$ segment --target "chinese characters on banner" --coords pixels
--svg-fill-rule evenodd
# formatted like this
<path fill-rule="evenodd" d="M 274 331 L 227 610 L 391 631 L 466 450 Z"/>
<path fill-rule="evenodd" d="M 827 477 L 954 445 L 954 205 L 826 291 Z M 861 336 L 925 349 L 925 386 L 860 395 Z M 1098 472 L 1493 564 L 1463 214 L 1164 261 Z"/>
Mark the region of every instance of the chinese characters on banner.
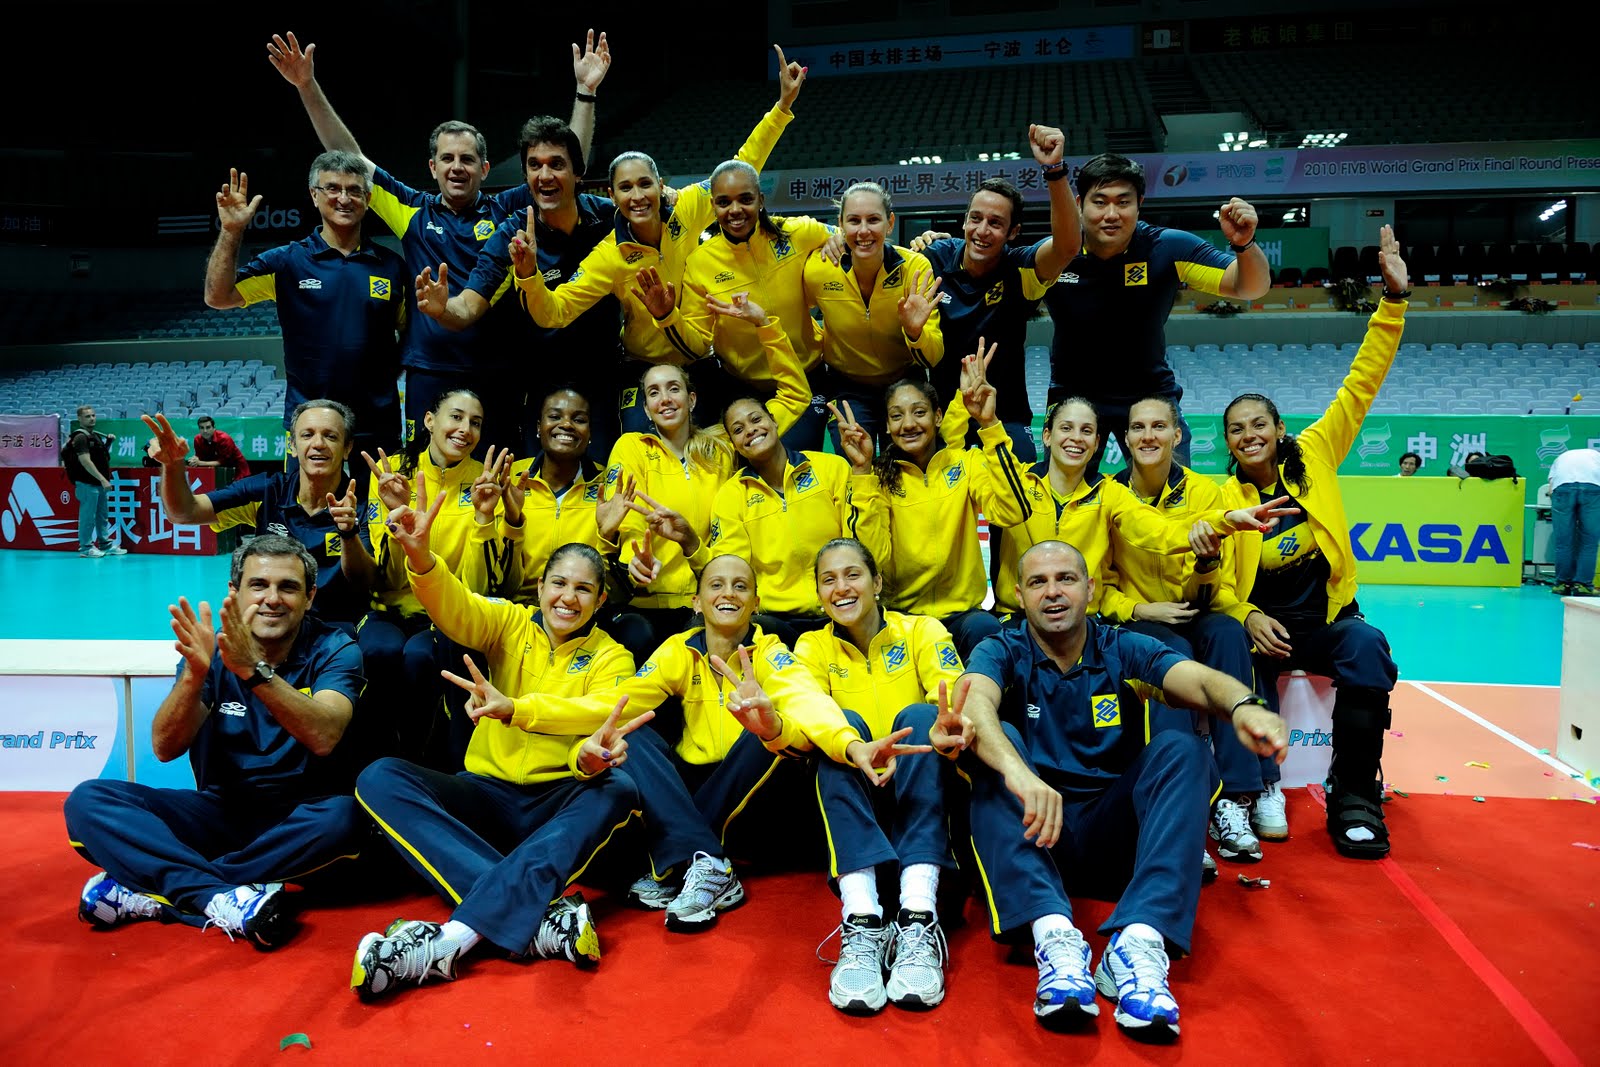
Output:
<path fill-rule="evenodd" d="M 785 54 L 789 60 L 808 67 L 808 77 L 979 67 L 1019 66 L 1048 63 L 1130 58 L 1134 55 L 1135 28 L 1127 25 L 1084 28 L 1038 30 L 993 34 L 944 35 L 796 47 Z M 776 79 L 776 54 L 769 57 L 769 77 Z"/>
<path fill-rule="evenodd" d="M 38 416 L 0 415 L 0 467 L 49 466 L 59 462 L 60 438 L 59 418 L 51 415 Z"/>
<path fill-rule="evenodd" d="M 64 468 L 56 467 L 0 468 L 0 501 L 6 502 L 0 513 L 0 549 L 35 549 L 77 551 L 78 504 L 72 483 Z M 130 553 L 181 555 L 214 555 L 218 552 L 217 535 L 207 527 L 171 524 L 159 495 L 159 469 L 148 468 L 113 468 L 110 487 L 107 491 L 107 514 L 111 537 Z M 216 489 L 214 469 L 198 468 L 187 472 L 190 486 L 198 494 Z"/>

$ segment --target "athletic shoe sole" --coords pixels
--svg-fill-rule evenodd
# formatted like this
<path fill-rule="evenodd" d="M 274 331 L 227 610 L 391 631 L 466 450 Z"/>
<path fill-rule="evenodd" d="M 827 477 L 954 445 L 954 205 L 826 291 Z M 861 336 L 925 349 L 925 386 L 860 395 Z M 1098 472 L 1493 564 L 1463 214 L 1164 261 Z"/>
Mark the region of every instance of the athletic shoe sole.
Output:
<path fill-rule="evenodd" d="M 1041 1012 L 1041 1005 L 1036 1001 L 1034 1007 L 1035 1018 L 1041 1026 L 1054 1032 L 1070 1032 L 1080 1030 L 1092 1024 L 1099 1014 L 1099 1005 L 1091 1001 L 1088 1005 L 1074 1000 L 1057 1005 L 1049 1005 Z"/>
<path fill-rule="evenodd" d="M 837 1009 L 846 1014 L 861 1016 L 867 1016 L 879 1014 L 888 1002 L 886 994 L 876 1000 L 852 999 L 843 1004 L 838 1001 L 830 988 L 829 999 L 831 1004 Z"/>
<path fill-rule="evenodd" d="M 1259 862 L 1262 858 L 1262 853 L 1258 850 L 1254 852 L 1242 851 L 1232 851 L 1225 847 L 1219 842 L 1217 846 L 1217 853 L 1222 860 L 1243 863 L 1252 863 Z"/>
<path fill-rule="evenodd" d="M 915 993 L 908 993 L 895 997 L 886 995 L 888 1002 L 903 1010 L 914 1011 L 930 1011 L 939 1005 L 945 997 L 945 992 L 942 988 L 937 994 L 928 999 L 924 999 L 922 995 Z"/>
<path fill-rule="evenodd" d="M 1098 968 L 1095 974 L 1095 984 L 1098 992 L 1116 1005 L 1113 1014 L 1115 1021 L 1131 1038 L 1151 1044 L 1164 1044 L 1174 1042 L 1179 1037 L 1179 1023 L 1168 1021 L 1164 1015 L 1156 1014 L 1153 1019 L 1147 1021 L 1122 1011 L 1116 985 L 1109 975 L 1102 976 Z"/>
<path fill-rule="evenodd" d="M 362 938 L 355 953 L 352 968 L 350 986 L 363 1000 L 372 999 L 380 995 L 371 989 L 369 984 L 372 974 L 365 965 L 366 954 L 373 944 L 382 939 L 383 935 L 376 933 L 368 933 Z"/>
<path fill-rule="evenodd" d="M 712 928 L 716 923 L 720 912 L 731 910 L 742 904 L 745 899 L 745 893 L 742 883 L 736 883 L 719 897 L 713 900 L 710 906 L 695 912 L 682 915 L 668 910 L 665 916 L 665 925 L 668 930 L 681 933 L 698 933 Z"/>

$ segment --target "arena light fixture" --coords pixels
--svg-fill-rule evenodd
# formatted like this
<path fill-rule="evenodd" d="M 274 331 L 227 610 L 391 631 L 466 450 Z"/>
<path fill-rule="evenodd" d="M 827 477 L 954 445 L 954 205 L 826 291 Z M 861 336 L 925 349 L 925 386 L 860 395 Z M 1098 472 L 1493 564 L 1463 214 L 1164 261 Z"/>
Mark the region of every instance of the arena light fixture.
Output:
<path fill-rule="evenodd" d="M 1567 201 L 1563 199 L 1552 204 L 1540 214 L 1539 219 L 1543 222 L 1547 222 L 1559 212 L 1566 210 L 1567 206 Z"/>

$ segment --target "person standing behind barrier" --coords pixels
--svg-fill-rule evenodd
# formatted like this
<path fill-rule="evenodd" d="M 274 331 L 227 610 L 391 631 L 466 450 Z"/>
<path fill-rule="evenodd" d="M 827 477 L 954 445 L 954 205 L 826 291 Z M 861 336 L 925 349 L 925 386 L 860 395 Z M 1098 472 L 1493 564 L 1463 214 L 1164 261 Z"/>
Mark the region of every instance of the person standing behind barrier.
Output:
<path fill-rule="evenodd" d="M 937 900 L 941 874 L 955 872 L 945 807 L 945 760 L 917 759 L 891 762 L 884 775 L 866 776 L 833 761 L 818 763 L 816 789 L 829 842 L 830 873 L 841 899 L 840 957 L 830 977 L 829 1002 L 848 1014 L 872 1014 L 889 1002 L 908 1009 L 931 1009 L 943 1001 L 948 947 L 938 920 Z M 883 582 L 874 554 L 854 538 L 838 538 L 825 543 L 814 556 L 814 585 L 828 615 L 829 625 L 801 636 L 794 653 L 821 689 L 832 697 L 861 738 L 924 746 L 941 704 L 961 674 L 962 663 L 947 629 L 935 619 L 884 611 L 881 605 Z M 887 923 L 879 896 L 879 875 L 898 880 L 898 910 Z"/>
<path fill-rule="evenodd" d="M 1254 681 L 1250 639 L 1238 621 L 1212 608 L 1218 581 L 1231 575 L 1232 540 L 1222 544 L 1223 558 L 1198 562 L 1192 554 L 1161 554 L 1132 542 L 1119 526 L 1111 531 L 1110 566 L 1101 592 L 1100 617 L 1156 639 L 1180 653 L 1253 687 Z M 1187 529 L 1195 517 L 1223 507 L 1221 490 L 1214 481 L 1173 461 L 1174 449 L 1181 439 L 1176 405 L 1164 396 L 1143 399 L 1131 406 L 1125 444 L 1129 465 L 1113 479 L 1170 522 Z M 1245 749 L 1230 730 L 1212 729 L 1209 739 L 1224 792 L 1213 804 L 1210 834 L 1224 860 L 1251 862 L 1261 860 L 1260 839 L 1283 840 L 1289 835 L 1278 765 Z"/>
<path fill-rule="evenodd" d="M 189 462 L 191 466 L 203 466 L 217 468 L 231 468 L 231 476 L 236 479 L 250 476 L 248 462 L 230 435 L 218 429 L 212 416 L 202 415 L 197 418 L 197 433 L 193 439 L 193 454 Z"/>
<path fill-rule="evenodd" d="M 896 222 L 888 192 L 875 182 L 859 182 L 847 189 L 839 202 L 838 237 L 845 252 L 837 264 L 822 250 L 812 253 L 803 272 L 806 301 L 822 315 L 822 360 L 817 376 L 831 402 L 849 402 L 856 421 L 876 443 L 883 426 L 882 389 L 917 367 L 926 373 L 941 361 L 945 352 L 938 307 L 941 283 L 924 255 L 888 242 Z M 837 424 L 833 424 L 836 448 L 839 443 Z"/>
<path fill-rule="evenodd" d="M 1071 174 L 1064 158 L 1065 136 L 1059 129 L 1034 124 L 1029 127 L 1029 145 L 1042 170 L 1049 198 L 1051 236 L 1030 246 L 1008 245 L 1022 234 L 1023 197 L 1015 186 L 1000 177 L 984 181 L 968 203 L 960 239 L 928 231 L 912 242 L 911 249 L 924 252 L 942 282 L 940 314 L 947 352 L 973 352 L 980 336 L 999 348 L 993 377 L 1005 402 L 999 414 L 1018 458 L 1029 464 L 1038 456 L 1031 431 L 1033 415 L 1027 390 L 1025 355 L 1028 322 L 1067 262 L 1077 253 L 1082 239 L 1078 206 L 1066 183 Z M 959 388 L 959 361 L 947 360 L 934 369 L 933 379 L 941 396 L 953 399 Z M 973 441 L 969 425 L 966 440 Z"/>
<path fill-rule="evenodd" d="M 92 405 L 82 405 L 77 410 L 79 426 L 69 436 L 62 450 L 63 463 L 73 483 L 79 504 L 78 537 L 80 555 L 91 558 L 128 554 L 111 536 L 106 495 L 110 487 L 110 438 L 95 431 L 97 415 Z"/>
<path fill-rule="evenodd" d="M 1552 535 L 1555 563 L 1555 584 L 1552 590 L 1558 595 L 1597 596 L 1594 580 L 1596 569 L 1597 546 L 1600 542 L 1600 451 L 1593 448 L 1568 449 L 1557 457 L 1550 467 Z"/>
<path fill-rule="evenodd" d="M 621 344 L 625 358 L 636 363 L 684 364 L 688 359 L 674 344 L 669 331 L 656 330 L 653 316 L 634 291 L 639 270 L 652 269 L 663 283 L 681 291 L 686 259 L 698 247 L 702 233 L 715 219 L 709 179 L 681 189 L 669 207 L 663 200 L 665 189 L 655 160 L 643 152 L 629 151 L 617 155 L 608 171 L 617 214 L 613 233 L 606 236 L 559 286 L 551 286 L 532 263 L 536 234 L 525 230 L 522 249 L 513 241 L 511 252 L 517 263 L 515 280 L 524 309 L 542 329 L 564 328 L 608 295 L 620 302 L 622 310 Z M 779 62 L 780 97 L 749 135 L 734 157 L 760 170 L 793 117 L 792 109 L 806 76 L 800 65 L 786 61 L 781 48 L 774 46 Z M 620 397 L 622 432 L 645 432 L 650 424 L 634 381 L 648 366 L 626 365 Z M 598 451 L 609 449 L 614 437 L 596 438 Z M 598 395 L 592 399 L 597 405 L 610 399 Z M 714 383 L 697 383 L 702 389 Z"/>
<path fill-rule="evenodd" d="M 405 322 L 411 280 L 401 256 L 363 237 L 361 225 L 368 211 L 372 170 L 368 161 L 350 152 L 328 151 L 313 160 L 309 175 L 310 195 L 323 224 L 300 241 L 270 249 L 238 266 L 239 247 L 263 197 L 249 197 L 248 175 L 235 170 L 216 196 L 220 229 L 206 266 L 205 301 L 211 308 L 239 308 L 266 301 L 275 301 L 283 339 L 286 384 L 284 426 L 290 430 L 289 415 L 306 400 L 329 397 L 352 408 L 360 437 L 354 444 L 356 452 L 394 449 L 401 436 L 397 381 L 400 370 L 399 331 Z M 358 499 L 365 501 L 364 485 L 358 485 Z"/>
<path fill-rule="evenodd" d="M 1422 459 L 1416 452 L 1406 452 L 1399 459 L 1399 466 L 1398 477 L 1412 477 L 1419 473 L 1422 466 Z"/>
<path fill-rule="evenodd" d="M 1089 465 L 1096 472 L 1106 442 L 1126 432 L 1128 406 L 1142 397 L 1158 396 L 1179 404 L 1183 393 L 1166 361 L 1165 326 L 1181 282 L 1201 292 L 1249 302 L 1266 294 L 1272 280 L 1266 255 L 1255 242 L 1258 217 L 1254 206 L 1236 197 L 1220 207 L 1217 221 L 1234 254 L 1226 255 L 1192 233 L 1150 225 L 1138 219 L 1145 193 L 1145 176 L 1139 163 L 1109 152 L 1092 159 L 1078 171 L 1076 183 L 1083 224 L 1083 246 L 1065 266 L 1044 301 L 1054 324 L 1049 401 L 1074 394 L 1086 397 L 1101 411 L 1101 441 Z M 1188 463 L 1187 430 L 1179 411 L 1184 440 L 1175 453 L 1180 464 Z"/>
<path fill-rule="evenodd" d="M 1357 601 L 1357 569 L 1337 475 L 1392 364 L 1400 343 L 1409 295 L 1407 270 L 1391 227 L 1383 226 L 1380 235 L 1380 264 L 1386 289 L 1350 369 L 1327 412 L 1299 435 L 1289 435 L 1272 400 L 1258 393 L 1246 393 L 1231 401 L 1222 420 L 1234 475 L 1222 488 L 1226 502 L 1249 504 L 1263 496 L 1291 494 L 1298 512 L 1266 536 L 1246 533 L 1236 542 L 1231 586 L 1235 602 L 1215 605 L 1243 623 L 1255 645 L 1258 686 L 1276 711 L 1280 673 L 1298 668 L 1332 677 L 1336 693 L 1332 716 L 1333 754 L 1327 781 L 1326 827 L 1341 855 L 1376 860 L 1389 854 L 1390 842 L 1382 808 L 1381 756 L 1391 719 L 1390 696 L 1399 674 L 1384 633 L 1363 619 Z M 1215 533 L 1203 519 L 1191 531 L 1191 543 L 1202 560 L 1220 555 Z"/>

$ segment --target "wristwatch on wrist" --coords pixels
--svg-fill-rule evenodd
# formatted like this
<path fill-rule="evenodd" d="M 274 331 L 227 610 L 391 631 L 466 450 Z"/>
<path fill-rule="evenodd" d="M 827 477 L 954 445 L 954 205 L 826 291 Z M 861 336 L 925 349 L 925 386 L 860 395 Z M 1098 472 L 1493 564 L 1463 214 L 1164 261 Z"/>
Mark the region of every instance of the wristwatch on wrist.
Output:
<path fill-rule="evenodd" d="M 1256 243 L 1253 236 L 1252 239 L 1240 245 L 1230 243 L 1231 250 L 1237 255 L 1245 252 Z"/>
<path fill-rule="evenodd" d="M 1264 698 L 1256 694 L 1252 694 L 1237 701 L 1230 709 L 1229 713 L 1230 717 L 1241 707 L 1248 704 L 1258 706 L 1264 709 L 1270 710 L 1268 703 Z"/>
<path fill-rule="evenodd" d="M 272 680 L 276 675 L 272 666 L 264 661 L 257 661 L 254 665 L 254 670 L 244 683 L 247 688 L 253 689 Z"/>

